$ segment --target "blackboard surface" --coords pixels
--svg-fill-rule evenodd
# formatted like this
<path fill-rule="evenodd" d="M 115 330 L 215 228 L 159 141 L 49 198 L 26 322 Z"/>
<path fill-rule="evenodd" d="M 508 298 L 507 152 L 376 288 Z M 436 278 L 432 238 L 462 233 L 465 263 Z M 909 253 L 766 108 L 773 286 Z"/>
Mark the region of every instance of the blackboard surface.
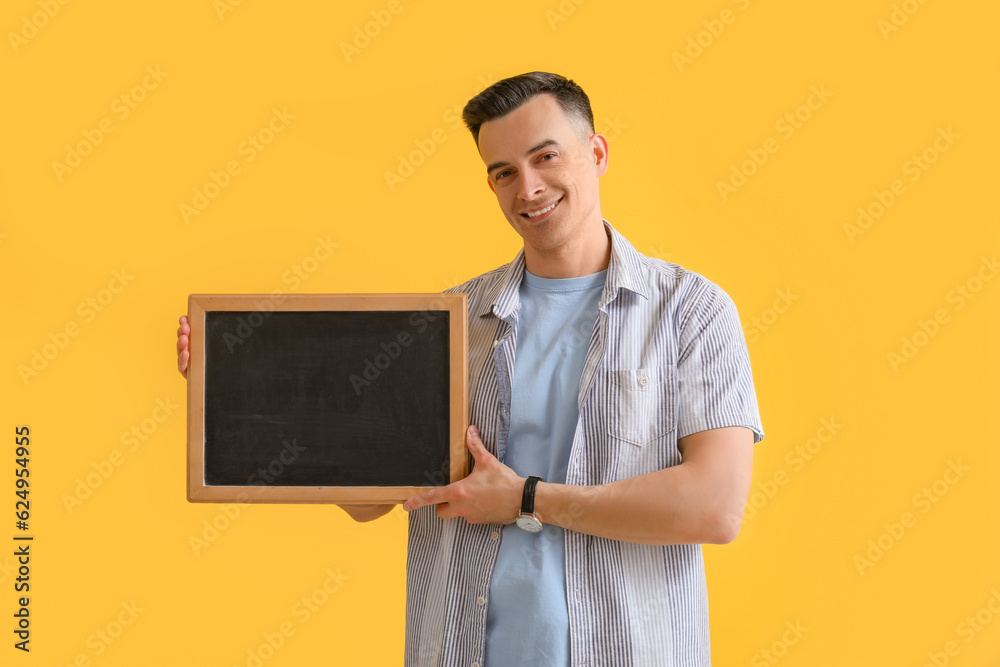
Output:
<path fill-rule="evenodd" d="M 190 295 L 190 362 L 188 374 L 188 499 L 193 502 L 275 502 L 396 503 L 429 488 L 454 482 L 468 474 L 469 464 L 465 440 L 467 421 L 467 298 L 465 294 Z"/>
<path fill-rule="evenodd" d="M 212 397 L 205 409 L 205 483 L 213 485 L 266 485 L 389 486 L 430 485 L 438 472 L 449 468 L 449 312 L 441 311 L 272 312 L 265 316 L 257 312 L 219 311 L 206 313 L 206 394 Z M 253 328 L 249 321 L 255 315 L 260 324 Z"/>

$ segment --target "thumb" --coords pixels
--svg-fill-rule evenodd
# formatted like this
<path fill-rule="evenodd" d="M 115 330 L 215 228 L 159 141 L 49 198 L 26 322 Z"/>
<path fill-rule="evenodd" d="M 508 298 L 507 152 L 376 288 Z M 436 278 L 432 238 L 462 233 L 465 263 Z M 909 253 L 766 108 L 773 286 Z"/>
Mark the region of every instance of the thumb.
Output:
<path fill-rule="evenodd" d="M 475 425 L 472 425 L 468 428 L 466 441 L 469 450 L 477 461 L 481 458 L 483 454 L 488 454 L 488 451 L 480 438 L 478 430 Z"/>

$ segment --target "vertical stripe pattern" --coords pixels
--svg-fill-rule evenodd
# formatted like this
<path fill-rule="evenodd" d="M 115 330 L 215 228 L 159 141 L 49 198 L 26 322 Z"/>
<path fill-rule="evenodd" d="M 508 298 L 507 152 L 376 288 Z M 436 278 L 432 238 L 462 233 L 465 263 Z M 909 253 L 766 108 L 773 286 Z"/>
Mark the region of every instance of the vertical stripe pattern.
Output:
<path fill-rule="evenodd" d="M 753 431 L 756 444 L 763 436 L 746 345 L 735 304 L 720 287 L 698 274 L 671 263 L 642 255 L 605 220 L 613 249 L 580 383 L 580 416 L 570 455 L 567 485 L 598 485 L 680 464 L 677 439 L 704 429 L 743 425 Z M 567 603 L 569 612 L 572 665 L 703 667 L 711 665 L 707 593 L 701 544 L 659 546 L 629 543 L 567 530 L 565 544 Z M 432 505 L 410 513 L 408 538 L 405 666 L 410 667 L 505 667 L 483 664 L 486 609 L 477 599 L 486 596 L 499 549 L 498 526 L 470 524 L 463 519 L 439 520 Z M 468 293 L 470 423 L 478 425 L 485 447 L 502 460 L 508 432 L 519 307 L 518 291 L 525 265 L 522 248 L 512 262 L 446 291 Z"/>

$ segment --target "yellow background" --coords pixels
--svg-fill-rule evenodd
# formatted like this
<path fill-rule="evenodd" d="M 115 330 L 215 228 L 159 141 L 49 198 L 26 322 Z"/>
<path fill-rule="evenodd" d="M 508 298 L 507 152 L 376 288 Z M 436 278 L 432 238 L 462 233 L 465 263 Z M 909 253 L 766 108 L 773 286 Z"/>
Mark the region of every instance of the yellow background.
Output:
<path fill-rule="evenodd" d="M 734 544 L 706 547 L 714 665 L 925 665 L 931 660 L 968 667 L 1000 664 L 1000 616 L 987 606 L 1000 585 L 997 384 L 1000 280 L 986 280 L 960 309 L 953 293 L 1000 253 L 997 3 L 988 2 L 721 0 L 660 4 L 595 0 L 489 3 L 389 2 L 283 3 L 247 0 L 224 11 L 210 0 L 170 2 L 7 0 L 0 11 L 3 131 L 0 232 L 4 325 L 0 521 L 0 663 L 66 665 L 81 656 L 92 665 L 243 665 L 284 622 L 295 630 L 264 665 L 397 665 L 403 661 L 406 517 L 400 509 L 371 524 L 355 524 L 335 506 L 253 505 L 227 521 L 222 506 L 185 501 L 185 383 L 174 367 L 175 328 L 190 292 L 286 292 L 439 291 L 511 260 L 520 246 L 484 182 L 483 166 L 456 112 L 487 83 L 534 68 L 564 73 L 584 86 L 611 147 L 611 168 L 602 181 L 603 214 L 640 249 L 706 275 L 736 300 L 747 334 L 766 439 L 756 448 L 754 512 Z M 32 652 L 13 650 L 14 427 L 31 427 Z M 180 210 L 232 159 L 241 171 L 188 221 Z M 844 230 L 898 178 L 906 190 L 859 236 Z M 718 186 L 769 140 L 779 148 L 724 200 Z M 275 107 L 295 116 L 252 160 L 239 146 L 270 123 Z M 103 122 L 114 127 L 71 172 L 53 166 Z M 67 508 L 66 498 L 115 455 L 119 462 L 86 499 Z M 339 576 L 334 592 L 304 620 L 295 605 L 322 590 L 328 571 Z M 98 639 L 133 602 L 141 610 L 109 645 Z M 913 182 L 905 164 L 925 151 L 936 160 Z M 906 338 L 921 344 L 906 364 L 891 363 Z M 421 163 L 401 182 L 386 181 L 402 161 Z M 213 522 L 225 528 L 198 550 L 191 545 Z M 959 137 L 935 156 L 934 138 L 949 128 Z M 21 375 L 44 348 L 51 355 L 37 375 Z M 327 261 L 315 261 L 319 237 L 337 246 Z M 778 121 L 796 112 L 804 119 L 791 137 Z M 135 427 L 146 437 L 132 452 L 121 437 Z M 791 462 L 812 437 L 814 456 L 797 467 Z M 897 539 L 890 530 L 906 511 L 914 518 Z M 811 86 L 831 94 L 809 110 Z M 940 308 L 947 319 L 935 329 L 929 322 Z M 831 438 L 822 419 L 842 424 Z M 68 325 L 80 329 L 54 348 Z M 945 476 L 952 461 L 969 470 Z M 124 118 L 122 94 L 135 103 Z M 936 502 L 918 499 L 926 486 Z"/>

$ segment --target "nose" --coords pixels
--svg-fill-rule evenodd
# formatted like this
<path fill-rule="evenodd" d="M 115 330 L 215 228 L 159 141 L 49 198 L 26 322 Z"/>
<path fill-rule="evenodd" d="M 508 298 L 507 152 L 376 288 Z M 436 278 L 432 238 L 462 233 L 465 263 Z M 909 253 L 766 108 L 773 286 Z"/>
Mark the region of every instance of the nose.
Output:
<path fill-rule="evenodd" d="M 537 172 L 533 169 L 527 168 L 522 170 L 519 188 L 519 196 L 522 200 L 531 201 L 537 199 L 539 195 L 543 193 L 545 189 L 544 183 Z"/>

